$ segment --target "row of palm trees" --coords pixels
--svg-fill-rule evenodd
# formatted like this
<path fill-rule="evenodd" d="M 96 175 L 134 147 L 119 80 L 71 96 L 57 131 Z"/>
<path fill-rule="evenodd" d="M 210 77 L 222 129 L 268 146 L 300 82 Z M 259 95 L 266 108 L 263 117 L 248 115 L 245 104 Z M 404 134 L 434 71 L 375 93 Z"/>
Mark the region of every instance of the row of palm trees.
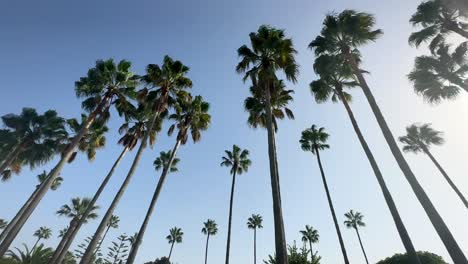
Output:
<path fill-rule="evenodd" d="M 193 85 L 187 74 L 190 68 L 166 56 L 161 66 L 150 63 L 142 77 L 130 71 L 131 63 L 124 60 L 116 64 L 111 60 L 101 61 L 75 84 L 77 98 L 83 98 L 82 107 L 88 114 L 82 117 L 81 123 L 63 119 L 54 111 L 48 111 L 42 115 L 26 113 L 19 115 L 6 115 L 2 119 L 7 128 L 1 131 L 0 172 L 6 179 L 26 165 L 33 167 L 43 164 L 59 154 L 59 161 L 7 226 L 1 236 L 0 255 L 4 255 L 23 226 L 47 192 L 57 180 L 63 167 L 77 155 L 77 149 L 86 152 L 91 159 L 105 142 L 106 123 L 115 111 L 126 120 L 119 130 L 123 135 L 119 142 L 124 147 L 82 215 L 73 219 L 68 230 L 54 254 L 51 263 L 60 263 L 77 233 L 90 213 L 124 156 L 139 144 L 136 155 L 122 185 L 105 213 L 84 254 L 81 263 L 90 263 L 112 217 L 136 171 L 142 154 L 149 144 L 154 144 L 165 120 L 174 121 L 168 131 L 169 136 L 177 129 L 176 141 L 172 150 L 162 152 L 153 165 L 162 171 L 136 241 L 130 251 L 127 263 L 133 263 L 159 196 L 169 173 L 177 171 L 177 150 L 188 141 L 189 135 L 195 143 L 201 138 L 201 132 L 207 129 L 210 123 L 209 104 L 200 96 L 193 96 L 186 91 Z M 421 186 L 406 161 L 376 101 L 360 67 L 362 57 L 359 48 L 378 39 L 383 31 L 374 28 L 375 19 L 372 15 L 351 10 L 326 15 L 320 34 L 308 45 L 315 53 L 314 71 L 319 78 L 309 85 L 315 100 L 319 103 L 330 100 L 342 102 L 350 118 L 353 127 L 374 172 L 403 244 L 413 263 L 420 263 L 413 244 L 377 163 L 351 109 L 348 88 L 361 87 L 387 143 L 400 168 L 455 263 L 468 263 L 466 257 L 442 218 Z M 294 115 L 288 107 L 293 98 L 284 81 L 277 77 L 281 73 L 289 82 L 296 83 L 299 67 L 295 59 L 296 51 L 290 38 L 286 37 L 284 31 L 265 25 L 249 35 L 250 43 L 237 49 L 240 60 L 236 68 L 246 82 L 251 82 L 251 96 L 245 99 L 244 107 L 248 113 L 248 124 L 254 128 L 261 127 L 267 130 L 269 164 L 272 195 L 277 263 L 288 264 L 282 208 L 279 169 L 276 150 L 276 133 L 279 128 L 277 121 L 286 117 L 293 119 Z M 460 79 L 465 81 L 467 44 L 462 42 L 451 55 L 444 39 L 451 31 L 467 38 L 460 20 L 465 16 L 460 6 L 448 6 L 443 0 L 430 0 L 422 3 L 410 22 L 420 25 L 424 28 L 410 37 L 410 43 L 417 45 L 429 40 L 432 53 L 429 59 L 416 58 L 415 70 L 408 76 L 414 83 L 415 91 L 431 102 L 452 98 L 463 88 Z M 345 264 L 349 262 L 338 225 L 319 152 L 329 147 L 326 143 L 328 135 L 323 128 L 313 126 L 302 133 L 301 148 L 316 155 L 328 201 L 339 239 Z M 250 163 L 248 152 L 234 145 L 232 151 L 227 151 L 221 165 L 231 167 L 232 181 L 226 254 L 225 262 L 229 264 L 232 214 L 236 175 L 246 171 Z M 444 176 L 461 198 L 461 193 L 443 171 Z M 439 100 L 429 100 L 429 96 L 436 96 Z M 67 132 L 66 123 L 74 133 Z M 408 143 L 408 139 L 402 137 L 401 142 Z"/>

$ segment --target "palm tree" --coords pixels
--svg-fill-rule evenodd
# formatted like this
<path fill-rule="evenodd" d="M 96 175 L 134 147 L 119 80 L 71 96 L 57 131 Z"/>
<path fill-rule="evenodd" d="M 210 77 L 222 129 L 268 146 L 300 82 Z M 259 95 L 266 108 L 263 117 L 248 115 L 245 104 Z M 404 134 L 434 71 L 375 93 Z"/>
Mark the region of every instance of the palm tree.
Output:
<path fill-rule="evenodd" d="M 45 195 L 55 179 L 60 173 L 62 169 L 69 160 L 83 137 L 87 134 L 89 129 L 93 122 L 97 119 L 107 120 L 110 116 L 110 106 L 113 104 L 119 113 L 127 112 L 129 107 L 128 98 L 133 98 L 135 94 L 134 88 L 138 83 L 136 76 L 130 71 L 131 63 L 127 61 L 123 60 L 116 65 L 112 59 L 104 61 L 97 61 L 95 67 L 89 70 L 86 77 L 82 77 L 75 84 L 75 91 L 78 98 L 86 98 L 82 104 L 83 108 L 90 113 L 85 123 L 77 134 L 62 153 L 61 159 L 51 171 L 47 180 L 43 183 L 34 200 L 27 208 L 25 212 L 20 218 L 11 232 L 5 238 L 0 245 L 0 256 L 3 256 L 31 214 Z"/>
<path fill-rule="evenodd" d="M 302 236 L 302 241 L 305 243 L 309 243 L 312 261 L 312 263 L 314 263 L 315 257 L 313 256 L 315 256 L 312 245 L 318 242 L 320 237 L 317 230 L 312 227 L 313 226 L 306 225 L 305 228 L 305 230 L 301 230 L 300 232 Z"/>
<path fill-rule="evenodd" d="M 232 218 L 233 204 L 235 187 L 236 175 L 247 171 L 250 165 L 251 165 L 251 161 L 248 156 L 249 156 L 249 151 L 245 149 L 243 150 L 236 145 L 233 145 L 232 150 L 233 151 L 225 150 L 226 156 L 222 157 L 221 167 L 222 166 L 230 167 L 230 173 L 232 176 L 232 181 L 230 199 L 228 229 L 225 264 L 229 264 L 231 234 Z"/>
<path fill-rule="evenodd" d="M 344 221 L 344 223 L 347 228 L 351 228 L 355 229 L 362 250 L 367 264 L 369 264 L 368 258 L 366 253 L 364 249 L 358 228 L 361 227 L 365 227 L 365 223 L 363 221 L 364 216 L 359 212 L 355 212 L 352 210 L 348 211 L 350 212 L 345 213 L 345 216 L 347 220 Z"/>
<path fill-rule="evenodd" d="M 275 84 L 278 79 L 276 76 L 278 70 L 282 71 L 288 80 L 295 82 L 298 74 L 298 66 L 295 60 L 294 56 L 297 52 L 293 47 L 292 40 L 285 37 L 283 30 L 276 29 L 269 26 L 261 25 L 257 32 L 250 33 L 251 48 L 245 45 L 241 46 L 238 50 L 238 55 L 242 58 L 236 68 L 237 72 L 242 73 L 246 73 L 244 77 L 244 81 L 250 78 L 254 87 L 258 87 L 260 96 L 258 99 L 265 103 L 265 110 L 266 126 L 268 134 L 268 150 L 270 165 L 270 171 L 273 205 L 275 229 L 275 246 L 277 258 L 279 264 L 287 264 L 287 252 L 283 219 L 281 201 L 280 188 L 275 141 L 275 132 L 273 128 L 273 121 L 271 88 L 275 89 Z"/>
<path fill-rule="evenodd" d="M 11 250 L 7 252 L 8 257 L 9 257 L 15 262 L 13 263 L 22 264 L 48 264 L 50 258 L 52 254 L 52 249 L 50 248 L 45 248 L 43 244 L 39 245 L 34 249 L 29 250 L 28 246 L 24 244 L 23 245 L 25 249 L 26 250 L 22 250 L 18 248 L 14 248 L 16 249 L 17 253 Z"/>
<path fill-rule="evenodd" d="M 302 150 L 310 152 L 316 156 L 323 182 L 328 201 L 335 227 L 337 233 L 341 248 L 345 264 L 349 264 L 349 262 L 347 254 L 342 236 L 331 197 L 327 182 L 322 165 L 320 155 L 320 151 L 330 148 L 328 144 L 326 144 L 329 136 L 325 131 L 324 127 L 317 128 L 317 125 L 312 125 L 311 128 L 304 130 L 301 137 L 300 142 Z"/>
<path fill-rule="evenodd" d="M 207 130 L 211 121 L 211 117 L 209 113 L 209 103 L 205 102 L 201 96 L 196 96 L 192 99 L 192 95 L 186 95 L 179 98 L 177 103 L 175 106 L 175 113 L 169 116 L 169 119 L 175 121 L 175 123 L 171 125 L 168 131 L 169 137 L 177 127 L 178 131 L 175 144 L 172 150 L 166 153 L 161 153 L 159 160 L 157 158 L 154 164 L 157 170 L 163 169 L 148 209 L 147 213 L 138 233 L 137 239 L 130 252 L 127 264 L 132 264 L 134 261 L 142 241 L 148 224 L 155 206 L 163 187 L 165 181 L 169 172 L 173 172 L 177 171 L 177 164 L 180 160 L 175 157 L 180 146 L 186 144 L 190 133 L 194 143 L 198 142 L 201 138 L 201 131 Z"/>
<path fill-rule="evenodd" d="M 59 233 L 58 238 L 63 238 L 67 232 L 69 228 L 69 226 L 65 226 L 67 227 L 61 229 L 60 231 L 59 229 Z"/>
<path fill-rule="evenodd" d="M 415 64 L 414 68 L 408 76 L 409 80 L 413 83 L 415 93 L 421 95 L 427 102 L 436 104 L 443 100 L 449 100 L 454 99 L 460 94 L 460 90 L 468 92 L 467 82 L 468 72 L 468 58 L 467 53 L 468 47 L 468 43 L 465 42 L 460 45 L 451 53 L 449 51 L 450 45 L 440 45 L 436 50 L 432 56 L 420 56 L 415 59 Z"/>
<path fill-rule="evenodd" d="M 58 116 L 57 112 L 53 110 L 46 111 L 43 115 L 39 115 L 34 108 L 23 108 L 21 114 L 8 114 L 1 117 L 5 126 L 11 135 L 6 138 L 10 141 L 10 146 L 3 146 L 4 153 L 1 157 L 0 168 L 1 179 L 4 181 L 9 180 L 13 171 L 19 173 L 21 168 L 24 164 L 28 164 L 32 169 L 38 165 L 42 165 L 52 159 L 54 155 L 58 153 L 61 142 L 67 137 L 67 132 L 65 128 L 65 121 L 62 117 Z"/>
<path fill-rule="evenodd" d="M 444 0 L 430 0 L 422 2 L 417 8 L 417 11 L 411 17 L 410 22 L 414 26 L 421 26 L 422 28 L 420 31 L 414 32 L 409 36 L 409 43 L 418 47 L 423 42 L 431 41 L 430 42 L 429 46 L 432 52 L 439 44 L 445 40 L 445 37 L 451 33 L 455 33 L 463 37 L 468 39 L 468 33 L 464 19 L 468 17 L 465 12 L 455 6 L 447 6 Z"/>
<path fill-rule="evenodd" d="M 262 221 L 263 223 L 263 219 L 261 215 L 257 214 L 253 214 L 252 216 L 248 218 L 248 220 L 247 225 L 249 229 L 253 229 L 254 231 L 254 264 L 256 264 L 256 258 L 257 260 L 256 254 L 257 256 L 256 252 L 257 230 L 263 228 Z"/>
<path fill-rule="evenodd" d="M 184 234 L 181 229 L 182 228 L 174 227 L 170 229 L 170 234 L 165 238 L 167 239 L 169 244 L 171 244 L 171 246 L 170 251 L 168 256 L 168 260 L 170 260 L 172 254 L 173 248 L 175 243 L 182 243 L 183 234 Z"/>
<path fill-rule="evenodd" d="M 185 76 L 190 69 L 179 61 L 175 61 L 168 56 L 165 56 L 162 68 L 154 64 L 148 65 L 145 76 L 142 77 L 143 82 L 150 86 L 151 89 L 147 88 L 142 89 L 138 95 L 139 100 L 149 116 L 148 123 L 148 128 L 144 134 L 132 164 L 125 179 L 98 227 L 91 241 L 88 246 L 80 263 L 83 264 L 88 264 L 110 218 L 117 206 L 120 200 L 128 186 L 135 172 L 144 149 L 146 148 L 148 140 L 158 119 L 167 109 L 175 101 L 174 96 L 185 92 L 184 90 L 191 87 L 192 83 L 190 79 Z"/>
<path fill-rule="evenodd" d="M 8 224 L 8 222 L 6 220 L 2 219 L 0 219 L 0 230 L 6 229 L 5 228 Z"/>
<path fill-rule="evenodd" d="M 107 235 L 109 230 L 112 228 L 117 229 L 119 226 L 120 218 L 116 215 L 112 215 L 110 220 L 108 223 L 106 231 L 105 231 L 103 236 L 96 249 L 95 252 L 97 252 L 99 251 L 101 247 L 103 242 L 105 239 Z"/>
<path fill-rule="evenodd" d="M 340 55 L 334 55 L 324 54 L 316 58 L 314 65 L 314 71 L 321 77 L 317 80 L 313 81 L 310 85 L 311 91 L 315 98 L 315 102 L 322 103 L 331 99 L 332 103 L 340 101 L 343 103 L 355 132 L 367 157 L 379 184 L 388 207 L 395 223 L 397 230 L 404 245 L 408 255 L 411 256 L 415 264 L 420 264 L 419 258 L 410 237 L 404 224 L 390 192 L 384 179 L 380 169 L 370 148 L 361 131 L 350 105 L 352 98 L 351 94 L 347 90 L 355 87 L 359 85 L 356 81 L 349 66 Z"/>
<path fill-rule="evenodd" d="M 32 246 L 32 250 L 33 252 L 36 248 L 36 247 L 40 241 L 40 240 L 45 239 L 45 240 L 49 239 L 52 235 L 52 231 L 50 228 L 43 226 L 34 232 L 33 236 L 37 237 L 37 239 L 33 247 Z"/>
<path fill-rule="evenodd" d="M 205 264 L 207 264 L 208 253 L 208 249 L 209 241 L 210 236 L 216 235 L 218 231 L 217 223 L 213 220 L 209 219 L 205 222 L 204 221 L 204 226 L 201 231 L 203 234 L 207 235 L 206 245 L 205 254 Z"/>
<path fill-rule="evenodd" d="M 404 143 L 403 150 L 405 152 L 411 152 L 416 154 L 422 152 L 427 155 L 438 169 L 455 192 L 459 197 L 464 205 L 468 208 L 468 202 L 462 193 L 455 184 L 450 178 L 446 172 L 432 154 L 429 149 L 433 145 L 441 145 L 445 142 L 443 137 L 443 133 L 432 128 L 431 124 L 420 124 L 422 125 L 414 124 L 406 128 L 407 133 L 405 136 L 399 137 L 400 142 Z"/>
<path fill-rule="evenodd" d="M 359 60 L 357 60 L 355 55 L 360 53 L 358 48 L 363 45 L 376 40 L 382 34 L 382 30 L 374 30 L 375 19 L 372 15 L 364 13 L 360 13 L 353 10 L 346 10 L 339 14 L 333 14 L 327 15 L 321 34 L 308 46 L 315 50 L 316 55 L 328 54 L 344 56 L 345 60 L 349 64 L 365 95 L 380 127 L 387 143 L 400 168 L 405 176 L 436 230 L 452 258 L 455 263 L 460 263 L 467 264 L 468 261 L 445 223 L 427 195 L 422 187 L 417 180 L 403 156 L 387 123 L 363 75 L 363 71 L 359 67 Z"/>

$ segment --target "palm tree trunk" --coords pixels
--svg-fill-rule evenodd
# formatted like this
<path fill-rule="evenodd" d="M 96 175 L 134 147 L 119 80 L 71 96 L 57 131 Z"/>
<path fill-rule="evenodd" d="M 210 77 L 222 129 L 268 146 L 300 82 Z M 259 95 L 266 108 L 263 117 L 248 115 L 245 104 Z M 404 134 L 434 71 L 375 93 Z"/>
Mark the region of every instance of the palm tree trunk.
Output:
<path fill-rule="evenodd" d="M 267 85 L 265 90 L 266 100 L 266 114 L 267 124 L 268 146 L 270 173 L 272 193 L 274 219 L 275 237 L 276 263 L 279 264 L 288 264 L 288 259 L 286 245 L 285 234 L 282 210 L 279 182 L 279 176 L 277 162 L 276 149 L 274 140 L 274 132 L 272 120 L 271 99 L 270 91 Z"/>
<path fill-rule="evenodd" d="M 312 264 L 313 264 L 314 260 L 314 254 L 312 245 L 312 241 L 309 241 L 311 254 L 311 258 Z"/>
<path fill-rule="evenodd" d="M 172 253 L 175 242 L 172 242 L 170 250 L 168 257 L 168 262 L 170 260 Z"/>
<path fill-rule="evenodd" d="M 50 172 L 48 177 L 40 187 L 37 195 L 18 220 L 12 229 L 4 239 L 0 245 L 0 257 L 4 255 L 15 238 L 47 192 L 50 188 L 54 181 L 58 176 L 65 165 L 68 161 L 77 146 L 79 142 L 88 131 L 90 127 L 97 117 L 108 107 L 108 103 L 112 97 L 106 95 L 101 101 L 94 111 L 90 114 L 85 124 L 74 138 L 62 155 L 61 159 L 55 167 Z"/>
<path fill-rule="evenodd" d="M 113 200 L 96 231 L 85 252 L 79 264 L 86 264 L 90 263 L 93 256 L 94 251 L 111 217 L 119 202 L 127 188 L 135 172 L 144 150 L 146 148 L 150 133 L 153 129 L 155 123 L 159 115 L 159 112 L 156 112 L 153 117 L 149 124 L 150 124 L 142 139 L 133 162 L 127 175 L 119 190 Z"/>
<path fill-rule="evenodd" d="M 205 264 L 207 264 L 208 252 L 209 239 L 210 235 L 208 231 L 206 243 L 205 256 Z"/>
<path fill-rule="evenodd" d="M 349 262 L 347 254 L 342 236 L 339 226 L 335 211 L 331 197 L 326 179 L 321 162 L 319 150 L 316 147 L 315 151 L 315 155 L 316 153 L 317 160 L 321 174 L 329 205 L 333 219 L 335 227 L 338 237 L 345 264 L 349 264 Z"/>
<path fill-rule="evenodd" d="M 453 261 L 458 264 L 468 264 L 468 261 L 463 252 L 445 223 L 411 170 L 408 164 L 402 154 L 397 144 L 391 131 L 388 126 L 382 113 L 376 101 L 353 56 L 349 52 L 345 54 L 354 72 L 367 99 L 385 138 L 389 147 L 399 166 L 409 183 L 419 201 L 423 207 L 431 222 L 445 246 Z"/>
<path fill-rule="evenodd" d="M 173 148 L 168 165 L 163 169 L 162 173 L 157 185 L 151 201 L 144 220 L 141 226 L 139 231 L 135 242 L 132 247 L 127 260 L 126 264 L 131 264 L 134 262 L 140 246 L 141 244 L 146 230 L 150 219 L 159 196 L 170 169 L 175 158 L 178 150 L 181 144 L 181 140 L 177 140 Z"/>
<path fill-rule="evenodd" d="M 37 246 L 37 245 L 41 239 L 40 236 L 36 241 L 31 250 L 31 252 L 33 252 Z"/>
<path fill-rule="evenodd" d="M 417 264 L 422 264 L 416 252 L 415 248 L 404 224 L 399 213 L 392 196 L 388 188 L 378 165 L 371 150 L 366 141 L 355 118 L 351 108 L 348 102 L 344 96 L 341 90 L 338 89 L 338 94 L 348 114 L 356 134 L 367 157 L 379 184 L 385 200 L 393 219 L 401 240 L 412 263 Z"/>
<path fill-rule="evenodd" d="M 125 147 L 115 162 L 106 176 L 98 189 L 90 202 L 88 207 L 84 213 L 73 228 L 71 224 L 65 235 L 60 243 L 63 241 L 64 244 L 62 248 L 57 248 L 49 264 L 60 264 L 63 260 L 67 253 L 69 248 L 73 242 L 73 241 L 80 229 L 83 224 L 85 223 L 88 216 L 91 212 L 98 199 L 110 180 L 114 173 L 116 169 L 124 157 L 129 151 L 129 147 Z"/>
<path fill-rule="evenodd" d="M 359 232 L 357 228 L 355 228 L 356 233 L 358 237 L 359 242 L 365 258 L 367 264 L 369 264 L 369 263 L 366 252 L 365 251 L 361 238 Z"/>
<path fill-rule="evenodd" d="M 0 166 L 0 173 L 1 173 L 7 169 L 18 156 L 22 151 L 24 146 L 24 142 L 23 142 L 14 147 L 14 150 L 5 158 L 3 162 Z"/>
<path fill-rule="evenodd" d="M 435 158 L 427 148 L 423 148 L 424 153 L 429 156 L 429 157 L 431 160 L 439 170 L 451 187 L 459 197 L 465 206 L 467 209 L 468 207 L 468 202 L 467 200 L 455 184 L 451 179 L 446 172 Z"/>
<path fill-rule="evenodd" d="M 233 204 L 235 188 L 235 183 L 237 171 L 237 167 L 235 167 L 232 179 L 232 184 L 231 188 L 230 201 L 229 213 L 228 224 L 228 233 L 227 238 L 226 251 L 225 264 L 229 264 L 230 252 L 231 233 L 232 225 L 232 218 Z"/>
<path fill-rule="evenodd" d="M 257 255 L 256 252 L 257 252 L 256 247 L 256 241 L 257 241 L 256 237 L 256 233 L 257 229 L 255 227 L 254 230 L 254 264 L 256 264 Z"/>

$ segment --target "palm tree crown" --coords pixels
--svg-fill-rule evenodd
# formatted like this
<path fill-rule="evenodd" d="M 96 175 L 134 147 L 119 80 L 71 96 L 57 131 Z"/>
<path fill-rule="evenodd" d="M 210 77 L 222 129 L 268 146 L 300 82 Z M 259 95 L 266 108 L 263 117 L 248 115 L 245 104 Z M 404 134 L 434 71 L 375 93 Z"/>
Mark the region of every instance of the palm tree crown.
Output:
<path fill-rule="evenodd" d="M 108 227 L 113 228 L 115 229 L 119 227 L 120 218 L 116 215 L 112 215 L 107 225 Z"/>
<path fill-rule="evenodd" d="M 429 149 L 431 145 L 440 145 L 444 143 L 443 134 L 442 132 L 435 130 L 431 128 L 431 124 L 426 123 L 421 125 L 416 124 L 406 127 L 407 135 L 398 138 L 404 144 L 403 151 L 417 153 Z"/>
<path fill-rule="evenodd" d="M 257 214 L 253 214 L 252 216 L 248 218 L 248 220 L 247 225 L 249 229 L 259 229 L 263 228 L 262 222 L 263 224 L 263 219 L 261 215 Z"/>
<path fill-rule="evenodd" d="M 231 167 L 231 174 L 241 174 L 244 172 L 246 172 L 251 164 L 251 160 L 248 158 L 249 154 L 249 151 L 245 149 L 243 150 L 239 147 L 237 145 L 233 145 L 232 150 L 233 151 L 225 150 L 226 156 L 223 156 L 222 159 L 221 166 Z"/>
<path fill-rule="evenodd" d="M 317 129 L 317 125 L 312 125 L 311 128 L 304 130 L 301 137 L 300 142 L 302 150 L 306 151 L 310 151 L 315 155 L 317 150 L 321 150 L 328 149 L 330 145 L 326 144 L 329 136 L 329 134 L 325 132 L 325 128 L 321 127 Z"/>
<path fill-rule="evenodd" d="M 364 216 L 359 212 L 355 212 L 352 210 L 348 211 L 350 212 L 345 213 L 345 216 L 347 220 L 344 221 L 345 226 L 348 228 L 352 228 L 356 229 L 359 227 L 364 227 L 365 225 L 365 223 L 363 221 Z"/>
<path fill-rule="evenodd" d="M 210 219 L 208 219 L 205 223 L 204 221 L 204 226 L 201 231 L 203 234 L 208 235 L 216 235 L 218 231 L 218 227 L 216 222 L 214 220 Z"/>
<path fill-rule="evenodd" d="M 82 199 L 78 197 L 77 198 L 73 198 L 71 201 L 71 205 L 63 205 L 56 213 L 61 216 L 66 216 L 70 218 L 78 219 L 81 218 L 86 211 L 89 206 L 91 201 L 89 198 L 84 198 Z M 99 207 L 100 206 L 94 205 L 91 211 L 84 220 L 84 223 L 86 223 L 91 219 L 96 219 L 98 216 L 96 212 Z"/>
<path fill-rule="evenodd" d="M 165 151 L 160 152 L 160 155 L 153 163 L 156 170 L 167 169 L 169 165 L 172 152 L 172 150 L 168 150 L 170 151 L 164 152 Z M 177 166 L 180 161 L 180 159 L 176 157 L 175 157 L 170 165 L 170 167 L 168 170 L 168 172 L 177 172 L 178 170 Z"/>
<path fill-rule="evenodd" d="M 181 228 L 175 227 L 174 227 L 170 229 L 170 233 L 166 238 L 170 244 L 175 243 L 182 243 L 182 241 L 184 233 L 183 233 Z"/>
<path fill-rule="evenodd" d="M 51 185 L 50 189 L 54 191 L 58 189 L 61 185 L 63 181 L 63 178 L 59 176 L 55 178 Z M 37 174 L 37 178 L 39 182 L 39 184 L 35 187 L 37 188 L 46 180 L 49 174 L 47 171 L 43 171 L 43 172 L 38 175 Z"/>
<path fill-rule="evenodd" d="M 302 236 L 302 238 L 301 238 L 303 242 L 317 243 L 319 240 L 319 236 L 320 238 L 318 231 L 311 226 L 307 225 L 305 226 L 305 230 L 301 230 L 300 232 Z M 312 253 L 313 255 L 313 252 Z"/>
<path fill-rule="evenodd" d="M 52 230 L 50 228 L 43 226 L 36 230 L 35 233 L 33 235 L 38 238 L 41 239 L 49 239 L 52 235 Z"/>

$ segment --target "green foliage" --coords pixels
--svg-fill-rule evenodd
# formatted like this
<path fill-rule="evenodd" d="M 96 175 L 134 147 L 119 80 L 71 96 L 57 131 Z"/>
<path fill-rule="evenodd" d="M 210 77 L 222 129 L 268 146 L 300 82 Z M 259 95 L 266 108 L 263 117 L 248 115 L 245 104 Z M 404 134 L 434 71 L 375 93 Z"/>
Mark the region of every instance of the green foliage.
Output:
<path fill-rule="evenodd" d="M 118 236 L 117 241 L 113 241 L 112 244 L 113 245 L 108 248 L 109 251 L 105 260 L 105 264 L 116 264 L 123 263 L 125 262 L 128 255 L 129 247 L 129 240 L 128 238 L 125 234 Z"/>
<path fill-rule="evenodd" d="M 441 145 L 445 142 L 443 137 L 443 133 L 439 131 L 433 129 L 429 123 L 424 124 L 413 124 L 407 127 L 406 130 L 407 134 L 405 136 L 399 137 L 399 141 L 404 144 L 403 151 L 408 152 L 418 153 L 429 149 L 433 145 Z"/>
<path fill-rule="evenodd" d="M 79 260 L 81 260 L 92 238 L 93 237 L 88 236 L 82 243 L 77 246 L 78 248 L 74 250 L 74 257 Z M 98 262 L 101 263 L 103 262 L 102 255 L 103 255 L 100 248 L 99 247 L 92 258 L 92 263 L 93 263 L 97 264 Z"/>
<path fill-rule="evenodd" d="M 308 258 L 310 251 L 305 248 L 307 247 L 304 247 L 300 249 L 294 244 L 293 246 L 289 246 L 288 249 L 288 260 L 289 264 L 320 264 L 321 257 L 316 254 L 314 254 L 314 260 L 315 261 L 311 262 L 310 258 Z M 263 260 L 264 264 L 276 264 L 276 257 L 269 255 L 268 260 Z"/>
<path fill-rule="evenodd" d="M 418 251 L 417 253 L 421 262 L 421 264 L 448 264 L 448 263 L 444 261 L 442 257 L 435 254 L 434 253 Z M 404 254 L 396 254 L 391 257 L 385 259 L 378 262 L 376 263 L 379 264 L 411 264 L 411 260 L 407 255 L 406 253 Z"/>
<path fill-rule="evenodd" d="M 365 225 L 364 221 L 363 220 L 364 216 L 359 212 L 356 212 L 352 210 L 348 211 L 350 212 L 345 213 L 346 221 L 345 219 L 344 223 L 347 228 L 352 228 L 356 229 L 359 227 L 364 227 Z"/>
<path fill-rule="evenodd" d="M 11 259 L 4 263 L 27 264 L 48 264 L 51 257 L 53 253 L 53 248 L 45 248 L 43 244 L 39 244 L 36 248 L 30 250 L 25 244 L 24 246 L 24 250 L 17 248 L 13 251 L 14 250 L 7 251 L 7 256 Z"/>
<path fill-rule="evenodd" d="M 233 145 L 232 150 L 233 151 L 225 150 L 226 156 L 223 156 L 222 159 L 221 166 L 230 167 L 231 167 L 231 171 L 230 169 L 231 174 L 238 173 L 236 174 L 241 174 L 244 172 L 246 172 L 251 164 L 251 160 L 249 158 L 249 151 L 245 149 L 243 150 L 239 147 L 237 145 Z"/>
<path fill-rule="evenodd" d="M 56 191 L 61 185 L 63 181 L 63 178 L 59 176 L 54 179 L 50 188 L 52 191 Z M 49 174 L 48 172 L 44 170 L 43 172 L 38 175 L 37 174 L 37 178 L 39 182 L 39 184 L 35 187 L 37 188 L 47 179 Z"/>
<path fill-rule="evenodd" d="M 248 218 L 247 225 L 248 228 L 251 229 L 259 229 L 263 228 L 262 222 L 263 224 L 263 219 L 261 215 L 257 214 L 252 214 L 252 216 Z"/>
<path fill-rule="evenodd" d="M 78 219 L 82 217 L 88 208 L 91 202 L 92 201 L 88 198 L 84 198 L 82 199 L 78 197 L 71 199 L 71 205 L 64 205 L 55 213 L 61 216 L 65 216 L 69 218 L 76 219 Z M 98 216 L 96 212 L 98 210 L 99 206 L 94 205 L 84 221 L 85 224 L 89 221 L 87 220 L 96 219 Z"/>
<path fill-rule="evenodd" d="M 1 230 L 5 229 L 8 224 L 8 221 L 4 220 L 5 219 L 0 219 L 0 230 Z"/>
<path fill-rule="evenodd" d="M 175 243 L 182 243 L 182 241 L 184 233 L 183 233 L 181 228 L 175 227 L 174 227 L 170 229 L 170 233 L 166 238 L 170 244 Z"/>
<path fill-rule="evenodd" d="M 33 236 L 37 237 L 39 239 L 49 239 L 52 235 L 52 230 L 50 228 L 43 226 L 34 232 Z"/>
<path fill-rule="evenodd" d="M 328 144 L 326 144 L 327 140 L 328 140 L 329 134 L 324 131 L 326 130 L 322 127 L 318 128 L 317 127 L 316 125 L 312 125 L 311 128 L 304 130 L 301 137 L 300 142 L 302 150 L 311 152 L 315 155 L 318 150 L 322 150 L 330 148 Z"/>
<path fill-rule="evenodd" d="M 214 220 L 210 219 L 209 219 L 205 222 L 204 223 L 204 227 L 202 229 L 202 233 L 206 235 L 216 235 L 218 231 L 218 227 L 216 222 Z"/>
<path fill-rule="evenodd" d="M 167 152 L 161 151 L 159 156 L 153 163 L 156 170 L 164 169 L 168 169 L 168 172 L 177 172 L 178 170 L 177 166 L 180 161 L 180 159 L 176 157 L 173 159 L 170 165 L 170 168 L 168 168 L 170 161 L 171 156 L 172 154 L 172 150 L 168 150 Z"/>
<path fill-rule="evenodd" d="M 167 257 L 163 257 L 159 258 L 154 261 L 147 262 L 144 264 L 171 264 L 171 263 Z"/>

